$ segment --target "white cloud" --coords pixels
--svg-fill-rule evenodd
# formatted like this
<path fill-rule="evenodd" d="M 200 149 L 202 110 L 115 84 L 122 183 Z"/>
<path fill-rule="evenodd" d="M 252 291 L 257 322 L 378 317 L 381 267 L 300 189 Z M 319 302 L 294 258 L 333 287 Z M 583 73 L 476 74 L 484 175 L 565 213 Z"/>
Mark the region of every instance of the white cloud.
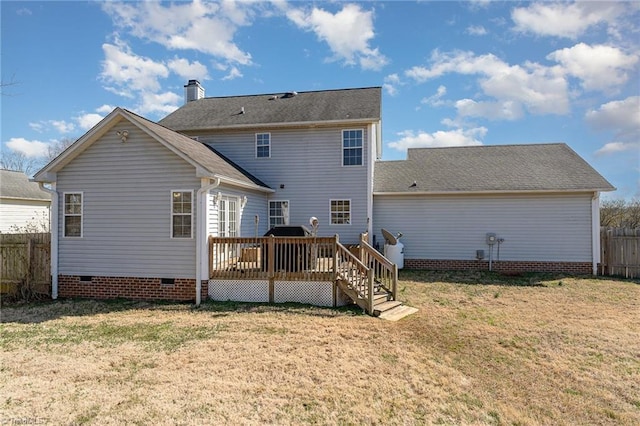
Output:
<path fill-rule="evenodd" d="M 12 138 L 5 144 L 12 150 L 23 154 L 29 158 L 36 158 L 45 156 L 47 153 L 49 144 L 36 140 L 28 140 L 24 138 Z"/>
<path fill-rule="evenodd" d="M 596 151 L 596 155 L 606 155 L 618 153 L 628 151 L 632 151 L 638 158 L 640 155 L 640 142 L 608 142 L 603 147 Z"/>
<path fill-rule="evenodd" d="M 58 132 L 63 133 L 67 133 L 71 132 L 75 130 L 75 125 L 72 123 L 67 123 L 66 121 L 62 120 L 50 120 L 49 122 Z"/>
<path fill-rule="evenodd" d="M 471 35 L 481 36 L 487 34 L 487 30 L 481 25 L 476 25 L 478 26 L 470 26 L 464 31 L 467 33 Z"/>
<path fill-rule="evenodd" d="M 607 143 L 595 153 L 598 155 L 607 155 L 616 153 L 629 151 L 635 154 L 640 165 L 640 96 L 632 96 L 625 99 L 611 102 L 601 105 L 599 109 L 595 110 L 589 110 L 585 116 L 585 120 L 589 125 L 598 130 L 611 132 L 614 136 L 614 140 Z"/>
<path fill-rule="evenodd" d="M 145 57 L 139 56 L 132 52 L 128 45 L 117 40 L 115 45 L 106 43 L 102 47 L 106 58 L 102 61 L 102 71 L 100 76 L 103 81 L 108 84 L 113 84 L 121 89 L 124 87 L 134 90 L 147 91 L 155 91 L 159 90 L 161 86 L 158 79 L 168 77 L 169 71 L 167 67 L 161 63 Z"/>
<path fill-rule="evenodd" d="M 149 114 L 159 114 L 166 115 L 176 110 L 183 101 L 183 98 L 172 92 L 165 92 L 163 93 L 142 93 L 139 105 L 136 108 L 136 112 L 143 116 Z"/>
<path fill-rule="evenodd" d="M 388 59 L 376 48 L 370 47 L 370 41 L 374 38 L 373 11 L 363 11 L 358 4 L 345 4 L 340 12 L 333 14 L 315 6 L 310 12 L 299 9 L 290 9 L 287 13 L 287 17 L 297 26 L 302 29 L 314 32 L 318 38 L 328 44 L 334 55 L 330 60 L 341 60 L 350 65 L 359 64 L 360 68 L 378 70 L 388 63 Z"/>
<path fill-rule="evenodd" d="M 86 131 L 96 125 L 100 121 L 104 118 L 102 115 L 94 113 L 86 113 L 79 116 L 75 117 L 75 119 L 78 123 L 80 128 Z"/>
<path fill-rule="evenodd" d="M 400 86 L 404 83 L 402 83 L 398 74 L 394 73 L 389 75 L 384 78 L 384 82 L 383 87 L 390 96 L 395 96 L 398 92 L 398 86 Z"/>
<path fill-rule="evenodd" d="M 510 65 L 491 54 L 477 56 L 472 52 L 455 51 L 448 53 L 442 53 L 436 50 L 431 57 L 432 67 L 415 66 L 404 73 L 419 83 L 451 73 L 480 76 L 478 81 L 484 95 L 496 100 L 473 104 L 463 99 L 459 109 L 460 114 L 467 112 L 473 116 L 480 116 L 492 119 L 513 119 L 521 116 L 520 110 L 525 109 L 533 114 L 566 114 L 569 110 L 569 102 L 567 84 L 561 66 L 547 67 L 527 61 L 522 65 Z"/>
<path fill-rule="evenodd" d="M 254 4 L 241 2 L 226 2 L 218 3 L 195 1 L 188 3 L 176 3 L 168 4 L 157 2 L 144 2 L 126 3 L 104 2 L 103 8 L 112 18 L 115 25 L 139 38 L 156 42 L 169 49 L 180 50 L 194 50 L 209 54 L 232 63 L 247 65 L 251 63 L 251 55 L 241 50 L 233 40 L 238 27 L 249 24 L 253 15 Z"/>
<path fill-rule="evenodd" d="M 198 61 L 190 62 L 186 59 L 182 58 L 176 58 L 168 62 L 169 69 L 186 80 L 191 79 L 205 80 L 209 78 L 207 67 Z"/>
<path fill-rule="evenodd" d="M 42 120 L 38 122 L 30 122 L 28 126 L 38 133 L 42 133 L 51 129 L 63 134 L 67 134 L 73 132 L 75 129 L 75 124 L 62 120 Z"/>
<path fill-rule="evenodd" d="M 592 26 L 606 24 L 616 25 L 616 20 L 627 10 L 625 2 L 585 2 L 563 3 L 535 3 L 527 7 L 513 9 L 511 16 L 515 24 L 515 31 L 545 36 L 554 36 L 574 39 L 582 35 Z"/>
<path fill-rule="evenodd" d="M 22 16 L 28 16 L 32 15 L 32 11 L 29 9 L 25 7 L 18 9 L 16 12 L 17 15 Z"/>
<path fill-rule="evenodd" d="M 579 43 L 572 47 L 557 50 L 548 55 L 546 59 L 555 60 L 561 64 L 567 73 L 581 79 L 584 90 L 599 90 L 604 91 L 624 84 L 629 78 L 639 60 L 638 55 L 626 54 L 618 48 L 604 45 L 590 46 L 584 43 Z"/>
<path fill-rule="evenodd" d="M 600 106 L 599 110 L 591 110 L 587 112 L 586 117 L 587 121 L 592 125 L 598 128 L 618 128 L 622 127 L 630 129 L 635 129 L 640 131 L 640 96 L 631 96 L 625 99 L 609 102 Z"/>
<path fill-rule="evenodd" d="M 437 88 L 437 92 L 433 95 L 422 99 L 420 103 L 435 106 L 440 106 L 444 104 L 445 103 L 442 99 L 442 97 L 446 94 L 447 90 L 445 86 L 441 85 Z"/>
<path fill-rule="evenodd" d="M 523 112 L 522 104 L 511 100 L 506 100 L 499 102 L 479 102 L 469 99 L 464 99 L 456 101 L 455 105 L 459 115 L 469 117 L 485 117 L 494 120 L 516 120 L 520 118 L 524 115 Z"/>
<path fill-rule="evenodd" d="M 438 131 L 433 133 L 421 132 L 416 133 L 410 130 L 407 130 L 399 133 L 400 139 L 389 143 L 388 146 L 399 151 L 405 151 L 409 148 L 432 147 L 441 147 L 464 146 L 483 145 L 479 139 L 484 137 L 488 130 L 484 127 L 478 127 L 469 129 L 459 129 L 447 131 Z"/>
<path fill-rule="evenodd" d="M 242 77 L 243 75 L 237 67 L 231 67 L 227 75 L 222 78 L 222 80 L 233 80 L 233 79 Z"/>
<path fill-rule="evenodd" d="M 115 109 L 115 107 L 107 104 L 103 104 L 103 105 L 99 107 L 95 110 L 98 113 L 107 115 Z"/>
<path fill-rule="evenodd" d="M 28 124 L 30 128 L 39 133 L 41 133 L 44 131 L 45 127 L 44 123 L 42 122 L 29 122 Z"/>

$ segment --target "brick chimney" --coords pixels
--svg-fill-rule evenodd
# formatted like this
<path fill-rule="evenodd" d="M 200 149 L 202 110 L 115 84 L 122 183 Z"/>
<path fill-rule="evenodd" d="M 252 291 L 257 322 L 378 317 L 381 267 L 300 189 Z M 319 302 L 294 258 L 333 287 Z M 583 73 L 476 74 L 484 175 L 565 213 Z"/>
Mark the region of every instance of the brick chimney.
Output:
<path fill-rule="evenodd" d="M 187 85 L 184 86 L 185 90 L 184 89 L 185 99 L 185 104 L 189 102 L 201 99 L 205 97 L 205 90 L 201 85 L 198 80 L 189 80 Z"/>

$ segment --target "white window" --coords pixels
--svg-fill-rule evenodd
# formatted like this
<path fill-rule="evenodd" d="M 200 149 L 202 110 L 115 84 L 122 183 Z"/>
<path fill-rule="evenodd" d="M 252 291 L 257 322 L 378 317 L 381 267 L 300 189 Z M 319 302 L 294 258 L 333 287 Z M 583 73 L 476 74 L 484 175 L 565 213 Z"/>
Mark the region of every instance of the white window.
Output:
<path fill-rule="evenodd" d="M 276 226 L 281 225 L 289 225 L 289 201 L 283 200 L 279 200 L 277 201 L 269 201 L 269 228 Z"/>
<path fill-rule="evenodd" d="M 270 133 L 256 133 L 256 158 L 270 158 Z"/>
<path fill-rule="evenodd" d="M 83 193 L 64 193 L 64 237 L 82 237 L 83 233 Z"/>
<path fill-rule="evenodd" d="M 342 134 L 343 166 L 361 166 L 363 163 L 363 130 L 359 129 L 360 130 L 343 130 Z"/>
<path fill-rule="evenodd" d="M 351 224 L 350 200 L 330 200 L 330 223 L 333 225 L 338 225 Z"/>
<path fill-rule="evenodd" d="M 221 196 L 218 202 L 218 236 L 223 237 L 234 237 L 238 236 L 237 230 L 238 228 L 238 201 L 237 197 L 231 197 Z"/>
<path fill-rule="evenodd" d="M 192 213 L 193 209 L 193 191 L 187 191 L 177 190 L 172 191 L 171 202 L 171 238 L 192 238 L 192 229 L 193 217 Z"/>

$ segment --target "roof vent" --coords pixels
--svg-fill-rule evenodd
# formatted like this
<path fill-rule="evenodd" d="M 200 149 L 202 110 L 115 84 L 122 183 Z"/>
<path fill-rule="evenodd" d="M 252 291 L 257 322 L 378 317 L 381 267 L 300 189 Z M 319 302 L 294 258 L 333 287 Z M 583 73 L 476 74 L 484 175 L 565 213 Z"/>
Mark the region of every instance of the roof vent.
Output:
<path fill-rule="evenodd" d="M 281 97 L 284 98 L 291 98 L 297 96 L 298 93 L 295 91 L 291 91 L 293 92 L 287 92 Z"/>
<path fill-rule="evenodd" d="M 201 99 L 205 97 L 205 90 L 201 85 L 198 80 L 189 80 L 187 85 L 184 86 L 185 104 L 189 102 Z"/>

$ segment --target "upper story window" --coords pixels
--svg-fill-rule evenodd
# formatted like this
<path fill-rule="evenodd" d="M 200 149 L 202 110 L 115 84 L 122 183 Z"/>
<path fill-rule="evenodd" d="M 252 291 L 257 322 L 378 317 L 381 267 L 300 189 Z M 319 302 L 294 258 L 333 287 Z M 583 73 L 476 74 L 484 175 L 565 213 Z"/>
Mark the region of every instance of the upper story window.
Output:
<path fill-rule="evenodd" d="M 363 130 L 359 130 L 343 130 L 342 135 L 343 162 L 343 166 L 348 166 L 363 165 Z"/>
<path fill-rule="evenodd" d="M 64 193 L 64 237 L 82 237 L 83 211 L 83 193 Z"/>
<path fill-rule="evenodd" d="M 270 133 L 256 133 L 256 158 L 270 158 Z"/>
<path fill-rule="evenodd" d="M 171 238 L 192 238 L 192 229 L 193 191 L 172 191 L 171 210 Z"/>
<path fill-rule="evenodd" d="M 330 221 L 332 225 L 340 225 L 347 224 L 347 225 L 351 223 L 350 217 L 351 215 L 350 200 L 330 200 Z"/>
<path fill-rule="evenodd" d="M 269 228 L 279 225 L 289 225 L 289 201 L 269 201 Z"/>

